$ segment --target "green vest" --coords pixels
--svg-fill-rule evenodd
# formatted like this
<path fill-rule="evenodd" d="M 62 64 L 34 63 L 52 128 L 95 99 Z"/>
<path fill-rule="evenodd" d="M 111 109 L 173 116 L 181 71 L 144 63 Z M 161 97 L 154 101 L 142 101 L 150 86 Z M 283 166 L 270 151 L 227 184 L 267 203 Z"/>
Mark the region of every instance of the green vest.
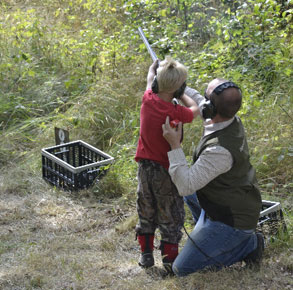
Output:
<path fill-rule="evenodd" d="M 258 188 L 254 169 L 250 163 L 247 143 L 243 126 L 239 117 L 235 117 L 234 121 L 227 127 L 223 129 L 206 136 L 202 137 L 193 157 L 194 162 L 198 159 L 203 150 L 209 146 L 220 145 L 229 151 L 233 158 L 233 163 L 232 167 L 229 171 L 218 176 L 197 192 L 198 199 L 201 206 L 212 220 L 219 221 L 236 228 L 244 230 L 255 229 L 258 221 L 262 203 L 260 192 Z"/>

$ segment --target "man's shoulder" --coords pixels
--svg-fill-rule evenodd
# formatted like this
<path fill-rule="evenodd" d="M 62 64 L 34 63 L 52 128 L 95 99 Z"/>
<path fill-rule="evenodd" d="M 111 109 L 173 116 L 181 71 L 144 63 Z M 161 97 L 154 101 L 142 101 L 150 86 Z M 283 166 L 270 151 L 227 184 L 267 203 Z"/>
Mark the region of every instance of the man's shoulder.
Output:
<path fill-rule="evenodd" d="M 207 146 L 214 146 L 219 145 L 219 141 L 218 137 L 214 137 L 210 139 L 205 143 Z"/>

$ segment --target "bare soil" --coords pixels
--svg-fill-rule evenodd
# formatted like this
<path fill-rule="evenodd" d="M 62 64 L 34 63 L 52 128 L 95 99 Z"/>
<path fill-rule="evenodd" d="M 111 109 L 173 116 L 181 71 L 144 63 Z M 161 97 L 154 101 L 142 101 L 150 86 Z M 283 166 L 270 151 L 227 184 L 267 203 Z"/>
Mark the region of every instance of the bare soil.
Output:
<path fill-rule="evenodd" d="M 135 205 L 129 202 L 124 203 L 117 199 L 99 201 L 88 192 L 83 195 L 77 195 L 57 190 L 49 186 L 43 185 L 41 191 L 26 194 L 20 189 L 13 192 L 4 188 L 4 178 L 1 178 L 0 186 L 0 289 L 5 290 L 40 289 L 60 290 L 99 289 L 271 289 L 293 289 L 292 268 L 292 239 L 279 241 L 276 246 L 269 244 L 266 249 L 262 267 L 258 272 L 247 269 L 240 263 L 218 272 L 209 272 L 197 273 L 184 278 L 179 278 L 166 276 L 162 266 L 159 250 L 155 251 L 156 266 L 146 271 L 140 268 L 137 263 L 139 252 L 138 244 L 135 239 L 134 228 L 136 221 Z M 154 241 L 158 246 L 158 238 Z M 184 243 L 185 237 L 182 242 L 181 247 Z"/>

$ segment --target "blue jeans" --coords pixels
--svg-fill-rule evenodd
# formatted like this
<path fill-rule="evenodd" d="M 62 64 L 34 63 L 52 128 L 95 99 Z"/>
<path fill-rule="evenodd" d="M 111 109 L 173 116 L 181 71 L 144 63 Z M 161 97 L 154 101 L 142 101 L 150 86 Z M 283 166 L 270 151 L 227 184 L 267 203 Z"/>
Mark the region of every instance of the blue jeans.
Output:
<path fill-rule="evenodd" d="M 221 222 L 213 221 L 206 217 L 205 212 L 199 205 L 196 194 L 194 194 L 183 198 L 190 209 L 196 224 L 193 230 L 189 235 L 190 237 L 177 257 L 173 264 L 173 272 L 178 276 L 185 276 L 194 272 L 201 270 L 205 268 L 217 270 L 231 265 L 242 260 L 257 247 L 257 239 L 254 230 L 240 230 L 227 225 Z"/>

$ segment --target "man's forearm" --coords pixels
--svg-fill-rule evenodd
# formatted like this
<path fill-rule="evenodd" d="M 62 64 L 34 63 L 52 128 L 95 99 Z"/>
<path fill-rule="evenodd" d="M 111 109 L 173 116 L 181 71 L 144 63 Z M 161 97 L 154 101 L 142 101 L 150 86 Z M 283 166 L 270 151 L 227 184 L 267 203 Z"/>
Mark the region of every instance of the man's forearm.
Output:
<path fill-rule="evenodd" d="M 184 93 L 193 100 L 194 100 L 198 107 L 199 114 L 202 116 L 202 107 L 205 102 L 205 98 L 196 90 L 189 87 L 186 87 L 185 91 Z"/>
<path fill-rule="evenodd" d="M 187 86 L 184 92 L 185 94 L 195 101 L 198 106 L 202 101 L 204 101 L 205 100 L 203 96 L 196 90 Z"/>
<path fill-rule="evenodd" d="M 198 160 L 193 165 L 189 167 L 186 160 L 183 150 L 179 148 L 168 152 L 168 156 L 170 164 L 169 169 L 169 173 L 181 196 L 184 196 L 192 194 L 202 188 L 212 180 L 219 175 L 224 173 L 231 169 L 233 161 L 232 156 L 230 152 L 224 148 L 219 146 L 209 148 L 205 149 Z"/>

